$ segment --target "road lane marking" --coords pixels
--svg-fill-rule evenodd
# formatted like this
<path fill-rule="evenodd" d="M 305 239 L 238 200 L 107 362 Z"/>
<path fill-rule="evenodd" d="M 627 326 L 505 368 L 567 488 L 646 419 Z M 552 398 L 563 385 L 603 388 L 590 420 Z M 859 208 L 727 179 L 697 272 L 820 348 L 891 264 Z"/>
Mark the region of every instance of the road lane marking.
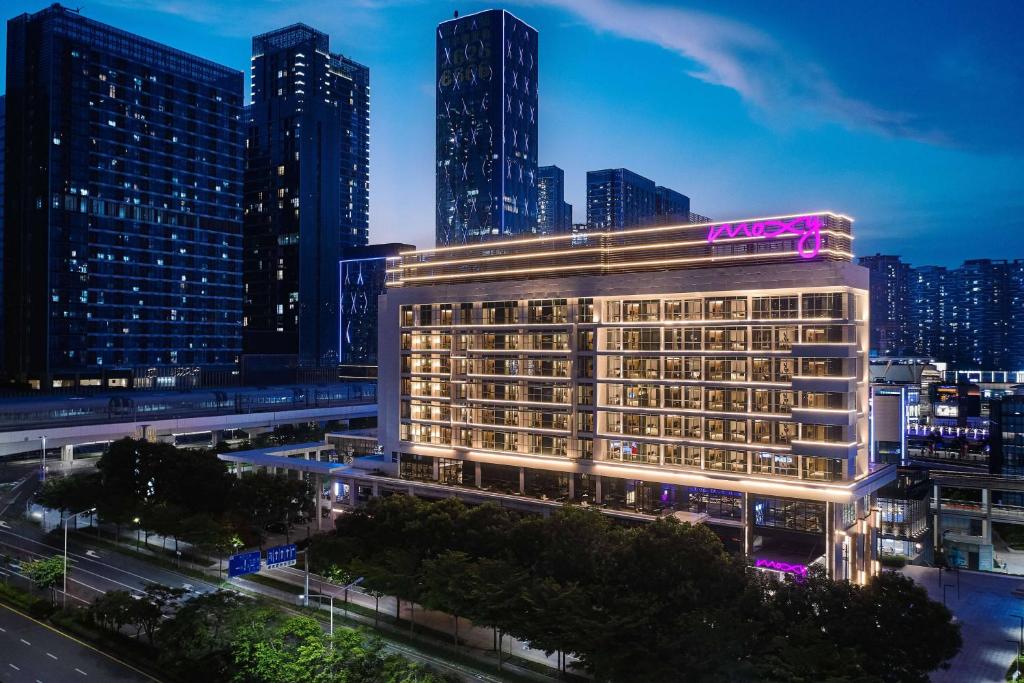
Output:
<path fill-rule="evenodd" d="M 129 669 L 149 680 L 156 683 L 160 683 L 158 679 L 147 673 L 93 646 L 57 629 L 5 604 L 0 603 L 0 609 L 4 609 L 13 613 L 66 639 L 71 641 Z"/>
<path fill-rule="evenodd" d="M 46 655 L 51 658 L 55 660 L 59 659 L 58 658 L 57 656 L 52 654 L 48 652 L 46 652 Z"/>
<path fill-rule="evenodd" d="M 23 638 L 18 639 L 23 643 L 28 646 L 31 646 L 31 643 Z"/>
<path fill-rule="evenodd" d="M 20 668 L 14 664 L 13 663 L 9 663 L 9 666 L 13 669 L 17 671 L 20 671 Z"/>
<path fill-rule="evenodd" d="M 75 671 L 79 673 L 84 676 L 88 676 L 88 674 L 80 669 L 79 668 L 75 668 Z"/>

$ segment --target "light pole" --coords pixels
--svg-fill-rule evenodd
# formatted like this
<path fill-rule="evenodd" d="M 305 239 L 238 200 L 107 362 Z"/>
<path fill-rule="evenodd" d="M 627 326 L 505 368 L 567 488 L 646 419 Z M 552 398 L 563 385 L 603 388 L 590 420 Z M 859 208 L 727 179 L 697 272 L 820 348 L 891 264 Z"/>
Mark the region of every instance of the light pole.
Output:
<path fill-rule="evenodd" d="M 44 482 L 46 481 L 46 438 L 45 434 L 40 436 L 41 446 L 41 481 Z"/>
<path fill-rule="evenodd" d="M 62 607 L 66 609 L 67 586 L 68 564 L 68 529 L 70 521 L 81 515 L 95 512 L 96 508 L 92 508 L 74 514 L 65 519 L 64 524 L 64 551 L 63 574 L 63 588 Z"/>
<path fill-rule="evenodd" d="M 137 551 L 141 551 L 141 541 L 140 543 L 141 535 L 141 527 L 139 526 L 140 520 L 139 516 L 132 519 L 134 524 L 135 523 L 137 527 Z"/>
<path fill-rule="evenodd" d="M 348 593 L 349 589 L 356 586 L 360 584 L 364 581 L 364 577 L 359 577 L 343 587 L 344 592 L 345 612 L 347 617 Z"/>
<path fill-rule="evenodd" d="M 332 594 L 325 595 L 321 594 L 315 595 L 310 595 L 306 594 L 302 596 L 305 602 L 305 606 L 308 606 L 308 600 L 311 598 L 319 600 L 328 599 L 329 601 L 330 619 L 329 634 L 333 637 L 334 631 L 334 621 L 333 600 L 335 596 Z"/>

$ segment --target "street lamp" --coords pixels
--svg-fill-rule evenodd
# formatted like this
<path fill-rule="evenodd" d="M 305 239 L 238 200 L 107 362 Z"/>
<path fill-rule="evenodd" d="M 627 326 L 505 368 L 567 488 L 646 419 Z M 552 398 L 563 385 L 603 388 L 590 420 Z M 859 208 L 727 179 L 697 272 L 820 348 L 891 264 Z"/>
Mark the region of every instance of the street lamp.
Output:
<path fill-rule="evenodd" d="M 334 631 L 334 619 L 333 600 L 335 596 L 332 594 L 324 595 L 320 594 L 314 595 L 303 594 L 302 598 L 306 606 L 308 606 L 308 602 L 310 598 L 320 600 L 326 599 L 329 600 L 330 621 L 329 634 L 333 637 Z"/>
<path fill-rule="evenodd" d="M 44 482 L 46 481 L 46 438 L 45 434 L 40 436 L 41 446 L 41 481 Z"/>
<path fill-rule="evenodd" d="M 364 577 L 359 577 L 343 587 L 344 592 L 345 612 L 347 617 L 348 593 L 349 589 L 356 586 L 360 584 L 364 581 Z"/>
<path fill-rule="evenodd" d="M 63 590 L 62 607 L 66 609 L 67 586 L 68 564 L 68 530 L 69 522 L 81 515 L 95 512 L 96 508 L 91 508 L 74 514 L 66 518 L 64 522 L 64 551 L 63 574 Z"/>
<path fill-rule="evenodd" d="M 140 517 L 133 518 L 133 523 L 135 523 L 137 527 L 137 551 L 141 550 L 140 544 L 141 538 L 141 527 L 139 527 L 140 521 Z"/>

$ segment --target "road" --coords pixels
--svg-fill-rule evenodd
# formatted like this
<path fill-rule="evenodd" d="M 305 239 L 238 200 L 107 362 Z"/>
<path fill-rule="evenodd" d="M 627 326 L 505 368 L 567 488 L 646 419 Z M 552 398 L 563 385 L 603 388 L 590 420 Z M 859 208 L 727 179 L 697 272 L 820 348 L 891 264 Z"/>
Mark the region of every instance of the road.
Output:
<path fill-rule="evenodd" d="M 156 680 L 108 655 L 7 607 L 0 604 L 0 681 L 36 683 L 102 682 L 113 681 L 148 682 Z"/>
<path fill-rule="evenodd" d="M 174 587 L 181 587 L 200 593 L 216 590 L 214 583 L 197 579 L 185 574 L 154 565 L 130 555 L 115 552 L 101 545 L 94 545 L 71 535 L 69 542 L 68 600 L 80 603 L 90 601 L 100 594 L 115 590 L 142 591 L 148 583 L 159 583 Z M 51 541 L 36 525 L 29 522 L 8 519 L 0 521 L 0 554 L 8 554 L 25 559 L 36 559 L 63 554 L 62 542 Z"/>

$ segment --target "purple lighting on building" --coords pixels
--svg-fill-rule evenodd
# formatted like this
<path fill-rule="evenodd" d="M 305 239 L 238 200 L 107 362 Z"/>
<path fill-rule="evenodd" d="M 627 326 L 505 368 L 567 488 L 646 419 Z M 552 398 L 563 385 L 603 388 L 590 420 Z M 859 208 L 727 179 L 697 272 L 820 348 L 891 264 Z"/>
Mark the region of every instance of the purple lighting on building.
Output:
<path fill-rule="evenodd" d="M 803 259 L 811 259 L 817 256 L 821 247 L 821 230 L 823 223 L 822 217 L 809 215 L 788 219 L 772 219 L 749 222 L 729 223 L 709 226 L 707 241 L 712 244 L 720 238 L 735 238 L 743 235 L 749 238 L 774 239 L 789 235 L 797 237 L 797 252 Z"/>
<path fill-rule="evenodd" d="M 771 570 L 784 573 L 792 574 L 799 579 L 806 578 L 808 570 L 806 565 L 798 564 L 792 564 L 775 560 L 763 559 L 758 559 L 754 562 L 756 568 Z"/>

